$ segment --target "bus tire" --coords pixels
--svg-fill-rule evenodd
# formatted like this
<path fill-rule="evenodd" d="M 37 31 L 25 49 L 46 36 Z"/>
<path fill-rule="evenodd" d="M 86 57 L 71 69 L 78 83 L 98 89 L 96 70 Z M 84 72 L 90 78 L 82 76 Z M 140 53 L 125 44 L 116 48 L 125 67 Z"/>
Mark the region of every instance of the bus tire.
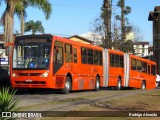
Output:
<path fill-rule="evenodd" d="M 146 83 L 147 82 L 143 81 L 141 87 L 142 90 L 146 90 Z"/>
<path fill-rule="evenodd" d="M 100 87 L 100 81 L 99 77 L 96 77 L 95 86 L 95 87 L 94 91 L 98 91 Z"/>
<path fill-rule="evenodd" d="M 66 80 L 63 90 L 62 88 L 62 93 L 64 94 L 68 94 L 70 91 L 72 87 L 71 80 L 72 79 L 68 76 L 67 75 Z"/>
<path fill-rule="evenodd" d="M 122 88 L 122 83 L 120 78 L 118 78 L 117 87 L 116 85 L 116 90 L 121 90 Z"/>

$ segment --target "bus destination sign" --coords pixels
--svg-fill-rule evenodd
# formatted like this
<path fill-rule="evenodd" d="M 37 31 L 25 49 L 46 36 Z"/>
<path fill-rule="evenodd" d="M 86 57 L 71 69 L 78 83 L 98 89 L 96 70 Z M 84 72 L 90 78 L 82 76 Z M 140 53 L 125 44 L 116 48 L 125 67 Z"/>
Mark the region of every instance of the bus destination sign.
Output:
<path fill-rule="evenodd" d="M 45 43 L 49 42 L 48 39 L 44 38 L 25 38 L 23 39 L 17 39 L 17 42 L 15 42 L 19 44 L 23 44 L 36 43 Z"/>

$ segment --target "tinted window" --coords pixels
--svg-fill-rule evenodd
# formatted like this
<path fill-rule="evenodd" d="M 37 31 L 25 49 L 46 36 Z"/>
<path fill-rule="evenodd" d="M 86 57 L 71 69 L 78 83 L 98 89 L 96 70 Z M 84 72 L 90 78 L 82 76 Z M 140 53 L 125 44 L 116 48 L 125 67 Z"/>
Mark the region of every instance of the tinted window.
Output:
<path fill-rule="evenodd" d="M 65 47 L 65 61 L 68 62 L 72 62 L 72 45 L 70 45 L 66 44 Z"/>
<path fill-rule="evenodd" d="M 88 64 L 93 64 L 93 50 L 89 49 L 87 50 L 88 56 Z"/>
<path fill-rule="evenodd" d="M 87 62 L 87 53 L 86 48 L 81 48 L 81 59 L 82 63 L 86 64 Z"/>

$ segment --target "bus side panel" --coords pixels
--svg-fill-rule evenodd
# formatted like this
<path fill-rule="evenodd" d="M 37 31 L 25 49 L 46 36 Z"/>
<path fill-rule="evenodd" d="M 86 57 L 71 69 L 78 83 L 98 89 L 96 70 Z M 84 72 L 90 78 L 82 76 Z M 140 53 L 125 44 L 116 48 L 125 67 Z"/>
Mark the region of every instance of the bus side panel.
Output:
<path fill-rule="evenodd" d="M 148 79 L 149 78 L 147 82 L 146 83 L 146 89 L 152 89 L 156 88 L 156 83 L 155 85 L 156 81 L 156 77 L 152 75 L 148 75 Z"/>
<path fill-rule="evenodd" d="M 109 56 L 108 54 L 109 60 L 109 71 L 108 69 L 109 73 L 108 71 L 109 76 L 108 81 L 108 86 L 117 86 L 118 84 L 118 80 L 120 77 L 122 84 L 120 85 L 124 86 L 124 64 L 122 68 L 122 65 L 121 67 L 119 61 L 120 61 L 120 57 L 121 55 L 124 59 L 124 53 L 120 52 L 120 53 L 114 50 L 109 50 Z M 111 65 L 111 61 L 112 62 L 113 62 L 111 59 L 112 59 L 111 56 L 111 55 L 115 55 L 119 56 L 119 59 L 116 63 L 115 60 L 116 62 L 115 58 L 114 58 L 114 63 L 112 63 L 113 65 Z"/>
<path fill-rule="evenodd" d="M 140 88 L 140 86 L 139 82 L 142 82 L 140 81 L 139 80 L 139 72 L 132 70 L 130 70 L 130 76 L 129 83 L 129 87 Z"/>
<path fill-rule="evenodd" d="M 124 83 L 124 70 L 125 69 L 121 68 L 110 67 L 109 72 L 109 86 L 117 86 L 117 84 L 119 76 L 121 76 L 122 84 L 123 87 Z"/>

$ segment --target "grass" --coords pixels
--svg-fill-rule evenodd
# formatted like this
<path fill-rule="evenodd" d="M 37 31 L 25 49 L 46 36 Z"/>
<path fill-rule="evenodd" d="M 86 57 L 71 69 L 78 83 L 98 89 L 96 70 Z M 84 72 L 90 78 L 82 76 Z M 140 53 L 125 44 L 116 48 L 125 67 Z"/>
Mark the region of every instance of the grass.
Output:
<path fill-rule="evenodd" d="M 118 110 L 123 111 L 121 110 L 134 111 L 143 110 L 154 111 L 152 110 L 157 111 L 155 110 L 159 111 L 160 109 L 159 101 L 160 97 L 159 90 L 156 90 L 156 91 L 144 93 L 145 94 L 137 94 L 130 97 L 127 97 L 119 99 L 114 99 L 111 101 L 102 102 L 94 104 L 88 107 L 95 108 L 95 109 L 97 108 L 101 108 L 103 110 Z"/>
<path fill-rule="evenodd" d="M 88 104 L 78 107 L 78 111 L 103 111 L 101 112 L 108 111 L 160 111 L 160 106 L 159 102 L 160 96 L 160 90 L 156 90 L 152 91 L 148 91 L 144 93 L 139 93 L 128 97 L 126 96 L 120 98 L 116 98 L 102 102 L 98 102 L 93 104 Z M 52 117 L 37 119 L 40 120 L 80 120 L 138 120 L 150 120 L 150 119 L 154 120 L 158 120 L 160 118 L 156 117 L 127 117 L 129 116 L 121 117 L 85 117 L 79 116 L 81 117 Z M 66 102 L 78 102 L 96 97 L 95 95 L 91 95 L 91 98 L 90 96 L 86 97 L 83 96 L 83 97 L 67 98 L 63 100 L 57 101 L 48 102 L 47 104 L 51 105 L 58 104 L 62 104 Z M 32 108 L 36 108 L 36 106 L 42 106 L 43 108 L 43 104 L 39 105 L 29 106 L 27 106 L 28 109 L 32 107 Z M 108 94 L 112 95 L 114 93 L 112 92 Z M 25 109 L 26 111 L 26 107 L 24 107 L 23 110 Z M 121 91 L 119 92 L 123 92 L 125 91 Z M 124 92 L 129 92 L 127 91 L 126 91 Z M 92 113 L 95 114 L 95 113 L 96 112 Z M 70 112 L 69 114 L 71 114 Z"/>
<path fill-rule="evenodd" d="M 154 90 L 154 91 L 143 93 L 144 94 L 140 93 L 129 97 L 125 97 L 118 99 L 112 99 L 111 101 L 99 102 L 95 104 L 87 105 L 80 108 L 79 111 L 116 111 L 114 110 L 119 111 L 160 111 L 160 106 L 159 102 L 160 96 L 159 90 Z M 40 119 L 43 120 L 75 120 L 73 119 L 80 120 L 138 120 L 136 119 L 141 120 L 159 120 L 159 118 L 157 117 L 130 117 L 126 116 L 124 117 L 60 117 L 44 118 Z"/>
<path fill-rule="evenodd" d="M 74 102 L 82 100 L 86 100 L 86 98 L 84 97 L 78 97 L 74 98 L 70 98 L 58 101 L 61 102 Z"/>

